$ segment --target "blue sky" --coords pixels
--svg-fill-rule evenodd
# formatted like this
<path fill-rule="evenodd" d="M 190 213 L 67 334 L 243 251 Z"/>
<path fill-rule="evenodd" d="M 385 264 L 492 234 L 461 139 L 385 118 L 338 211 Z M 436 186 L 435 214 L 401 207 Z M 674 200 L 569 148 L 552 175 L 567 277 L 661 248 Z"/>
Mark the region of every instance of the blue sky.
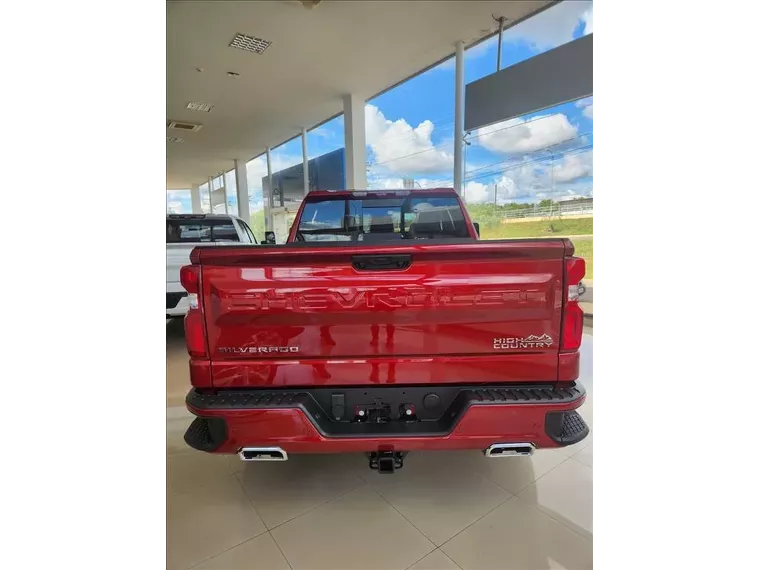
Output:
<path fill-rule="evenodd" d="M 465 183 L 465 197 L 468 202 L 532 202 L 547 198 L 558 199 L 592 195 L 593 97 L 483 128 L 467 135 Z M 454 98 L 454 63 L 451 59 L 366 103 L 368 181 L 371 188 L 401 188 L 403 178 L 413 178 L 419 187 L 452 186 Z M 592 1 L 565 1 L 504 32 L 501 68 L 507 67 L 592 32 Z M 497 41 L 496 37 L 465 51 L 465 82 L 469 83 L 496 71 Z M 308 134 L 309 159 L 344 146 L 343 120 L 341 116 Z M 266 173 L 265 156 L 248 163 L 248 179 L 252 211 L 262 207 L 261 179 Z M 272 151 L 273 171 L 301 162 L 301 142 L 299 137 Z M 167 195 L 167 207 L 174 212 L 191 212 L 189 191 L 169 191 Z M 236 208 L 233 176 L 227 176 L 227 194 L 234 212 Z"/>

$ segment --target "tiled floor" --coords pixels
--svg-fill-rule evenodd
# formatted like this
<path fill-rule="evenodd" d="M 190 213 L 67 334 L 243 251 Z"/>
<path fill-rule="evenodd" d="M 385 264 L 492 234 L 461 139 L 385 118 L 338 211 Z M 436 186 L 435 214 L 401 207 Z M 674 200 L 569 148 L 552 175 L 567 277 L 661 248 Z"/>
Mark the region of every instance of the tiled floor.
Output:
<path fill-rule="evenodd" d="M 322 569 L 326 570 L 393 569 L 436 570 L 592 568 L 592 435 L 576 446 L 556 451 L 539 451 L 531 458 L 486 459 L 481 452 L 410 453 L 403 469 L 388 477 L 369 470 L 364 455 L 326 456 L 293 456 L 285 463 L 242 463 L 235 457 L 219 457 L 193 451 L 185 446 L 182 435 L 191 418 L 181 405 L 186 386 L 186 361 L 179 322 L 167 325 L 167 568 L 172 569 Z M 592 334 L 584 337 L 581 380 L 592 395 Z M 592 396 L 581 410 L 592 427 Z"/>

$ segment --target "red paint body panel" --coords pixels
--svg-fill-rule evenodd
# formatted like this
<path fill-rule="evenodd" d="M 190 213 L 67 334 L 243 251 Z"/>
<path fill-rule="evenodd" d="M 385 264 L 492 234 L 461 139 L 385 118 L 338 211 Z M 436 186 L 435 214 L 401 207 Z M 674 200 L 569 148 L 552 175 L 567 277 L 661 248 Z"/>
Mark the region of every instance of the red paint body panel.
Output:
<path fill-rule="evenodd" d="M 228 436 L 226 441 L 215 453 L 235 453 L 242 447 L 265 446 L 281 446 L 289 453 L 340 453 L 374 451 L 379 449 L 405 451 L 434 450 L 482 449 L 499 442 L 531 442 L 538 448 L 558 447 L 556 443 L 547 436 L 544 429 L 545 415 L 549 411 L 572 410 L 580 406 L 586 398 L 583 397 L 569 404 L 481 406 L 469 409 L 449 435 L 434 437 L 358 438 L 326 438 L 317 430 L 300 409 L 257 410 L 199 410 L 189 407 L 190 411 L 204 417 L 223 417 L 227 422 Z"/>
<path fill-rule="evenodd" d="M 531 354 L 421 357 L 397 357 L 383 356 L 359 359 L 323 359 L 274 361 L 270 360 L 218 362 L 211 363 L 214 388 L 324 386 L 353 385 L 432 384 L 465 384 L 475 379 L 479 382 L 501 383 L 508 382 L 525 383 L 536 378 L 549 379 L 556 377 L 556 355 L 549 353 L 529 353 Z"/>
<path fill-rule="evenodd" d="M 559 354 L 559 360 L 558 381 L 572 381 L 579 378 L 579 368 L 580 356 L 579 352 L 570 352 L 568 353 L 563 353 Z"/>
<path fill-rule="evenodd" d="M 202 270 L 202 299 L 215 387 L 249 387 L 271 385 L 354 385 L 401 382 L 424 383 L 466 382 L 555 381 L 557 377 L 562 298 L 563 239 L 501 242 L 474 242 L 453 244 L 273 248 L 269 251 L 234 247 L 201 250 L 199 258 Z M 411 254 L 412 264 L 403 271 L 359 271 L 351 263 L 352 254 Z M 523 337 L 549 335 L 555 342 L 548 348 L 494 349 L 494 338 Z M 235 350 L 274 349 L 287 352 L 225 353 L 231 347 Z"/>

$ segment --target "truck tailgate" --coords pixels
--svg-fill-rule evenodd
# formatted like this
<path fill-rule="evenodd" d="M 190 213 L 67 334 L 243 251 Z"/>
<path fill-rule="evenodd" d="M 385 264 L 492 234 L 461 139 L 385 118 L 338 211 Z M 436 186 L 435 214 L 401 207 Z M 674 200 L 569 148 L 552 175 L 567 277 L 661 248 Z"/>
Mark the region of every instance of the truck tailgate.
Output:
<path fill-rule="evenodd" d="M 557 377 L 565 241 L 560 239 L 440 242 L 369 246 L 336 244 L 253 247 L 197 248 L 192 256 L 201 266 L 202 299 L 213 383 L 215 387 L 404 384 L 551 381 Z"/>

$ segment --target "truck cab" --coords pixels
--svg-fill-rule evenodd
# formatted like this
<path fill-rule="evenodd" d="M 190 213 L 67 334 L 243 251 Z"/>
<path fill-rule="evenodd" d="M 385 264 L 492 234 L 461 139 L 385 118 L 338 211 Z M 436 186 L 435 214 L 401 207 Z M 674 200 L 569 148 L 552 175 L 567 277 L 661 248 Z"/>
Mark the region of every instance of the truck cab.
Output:
<path fill-rule="evenodd" d="M 186 291 L 180 281 L 180 268 L 189 263 L 191 251 L 198 245 L 217 246 L 232 244 L 258 244 L 257 240 L 247 223 L 236 216 L 215 214 L 168 214 L 166 220 L 167 235 L 166 240 L 166 318 L 183 317 L 189 308 Z"/>

